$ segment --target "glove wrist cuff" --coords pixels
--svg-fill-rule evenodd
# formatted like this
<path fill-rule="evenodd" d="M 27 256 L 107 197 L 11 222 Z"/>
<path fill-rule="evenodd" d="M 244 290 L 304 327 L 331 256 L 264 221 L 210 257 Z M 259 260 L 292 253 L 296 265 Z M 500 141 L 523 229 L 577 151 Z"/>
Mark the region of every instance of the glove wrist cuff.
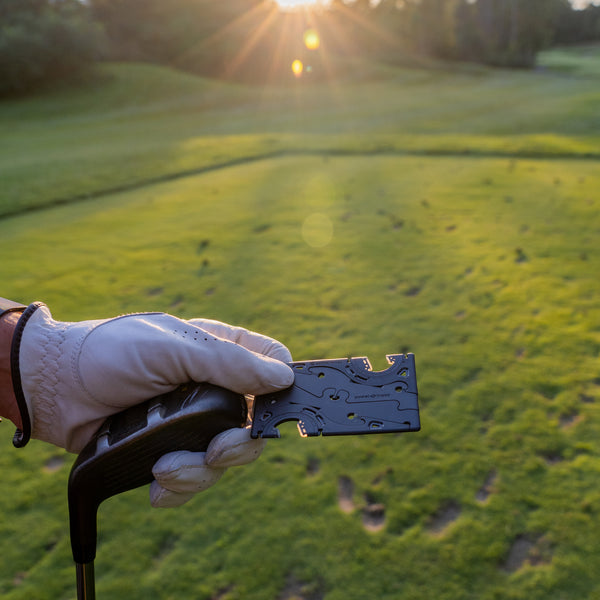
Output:
<path fill-rule="evenodd" d="M 31 421 L 28 406 L 26 402 L 22 386 L 19 361 L 20 347 L 23 334 L 26 324 L 37 309 L 45 305 L 40 302 L 34 302 L 25 309 L 17 323 L 12 340 L 11 349 L 11 374 L 14 393 L 22 420 L 22 429 L 16 429 L 13 439 L 13 445 L 18 448 L 24 447 L 29 442 L 31 435 Z"/>

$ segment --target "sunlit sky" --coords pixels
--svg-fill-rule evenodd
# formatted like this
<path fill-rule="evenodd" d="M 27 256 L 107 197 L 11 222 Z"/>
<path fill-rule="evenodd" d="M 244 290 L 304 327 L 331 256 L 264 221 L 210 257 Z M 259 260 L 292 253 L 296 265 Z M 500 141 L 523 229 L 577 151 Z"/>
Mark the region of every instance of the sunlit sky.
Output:
<path fill-rule="evenodd" d="M 277 4 L 284 9 L 290 9 L 305 6 L 326 5 L 329 3 L 329 0 L 276 0 Z"/>
<path fill-rule="evenodd" d="M 328 4 L 330 0 L 276 0 L 277 3 L 281 8 L 288 9 L 319 4 Z M 600 5 L 600 0 L 570 0 L 575 8 L 585 8 L 588 4 Z"/>
<path fill-rule="evenodd" d="M 592 4 L 596 5 L 600 4 L 600 0 L 570 0 L 572 5 L 576 8 L 580 9 L 584 8 L 590 4 Z"/>

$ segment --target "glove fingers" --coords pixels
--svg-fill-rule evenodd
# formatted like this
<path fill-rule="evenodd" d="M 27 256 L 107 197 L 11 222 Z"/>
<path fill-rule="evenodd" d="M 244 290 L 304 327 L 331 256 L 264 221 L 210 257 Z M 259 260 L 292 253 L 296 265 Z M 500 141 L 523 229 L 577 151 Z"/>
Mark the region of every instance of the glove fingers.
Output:
<path fill-rule="evenodd" d="M 153 481 L 150 487 L 150 502 L 152 507 L 157 508 L 173 508 L 183 505 L 194 497 L 195 493 L 182 493 L 174 492 L 162 487 L 157 481 Z"/>
<path fill-rule="evenodd" d="M 251 350 L 242 345 L 205 330 L 192 323 L 164 314 L 150 315 L 133 315 L 112 320 L 97 326 L 86 337 L 81 347 L 78 360 L 79 378 L 88 394 L 98 403 L 115 408 L 129 405 L 168 391 L 180 384 L 190 381 L 208 382 L 242 394 L 264 394 L 288 387 L 293 383 L 294 375 L 292 369 L 282 361 Z M 227 326 L 218 324 L 213 326 L 230 337 L 243 336 L 229 332 Z"/>
<path fill-rule="evenodd" d="M 232 326 L 218 321 L 196 318 L 188 320 L 191 324 L 221 338 L 235 343 L 245 347 L 253 352 L 267 356 L 283 362 L 290 362 L 292 359 L 291 354 L 287 347 L 272 338 L 263 335 L 240 327 Z"/>
<path fill-rule="evenodd" d="M 266 444 L 266 440 L 262 439 L 253 439 L 250 435 L 250 429 L 235 428 L 225 431 L 215 436 L 211 441 L 208 447 L 205 460 L 206 464 L 213 468 L 217 467 L 222 468 L 245 465 L 257 459 L 263 450 Z"/>
<path fill-rule="evenodd" d="M 178 451 L 166 454 L 159 459 L 155 464 L 152 471 L 155 479 L 160 486 L 170 491 L 178 493 L 193 493 L 205 490 L 215 484 L 225 472 L 224 468 L 207 466 L 205 458 L 207 453 L 199 452 Z"/>
<path fill-rule="evenodd" d="M 215 336 L 186 346 L 181 345 L 173 349 L 172 359 L 186 368 L 188 378 L 197 381 L 206 381 L 242 394 L 260 395 L 283 389 L 291 385 L 294 379 L 293 371 L 288 365 L 280 361 L 252 351 L 239 344 Z M 177 367 L 174 363 L 171 373 Z"/>
<path fill-rule="evenodd" d="M 153 507 L 166 508 L 179 506 L 187 502 L 198 492 L 210 487 L 220 479 L 227 467 L 247 464 L 258 458 L 267 442 L 262 439 L 252 439 L 249 429 L 234 428 L 223 432 L 214 437 L 209 445 L 206 453 L 181 451 L 169 453 L 160 458 L 153 467 L 154 482 L 150 485 L 150 502 Z"/>

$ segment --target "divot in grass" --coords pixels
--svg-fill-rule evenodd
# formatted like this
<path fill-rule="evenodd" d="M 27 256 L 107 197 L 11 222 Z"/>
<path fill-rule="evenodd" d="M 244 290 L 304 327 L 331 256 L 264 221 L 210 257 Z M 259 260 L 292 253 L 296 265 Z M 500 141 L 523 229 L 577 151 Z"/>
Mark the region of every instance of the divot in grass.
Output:
<path fill-rule="evenodd" d="M 563 456 L 560 455 L 555 453 L 550 453 L 546 454 L 543 454 L 543 457 L 547 465 L 550 466 L 560 463 L 564 460 Z"/>
<path fill-rule="evenodd" d="M 202 253 L 210 244 L 210 240 L 208 239 L 204 239 L 197 243 L 197 250 L 196 250 L 198 254 Z"/>
<path fill-rule="evenodd" d="M 370 532 L 376 532 L 382 530 L 385 526 L 385 504 L 377 502 L 367 494 L 365 498 L 367 504 L 362 511 L 362 524 L 365 529 Z"/>
<path fill-rule="evenodd" d="M 301 582 L 292 574 L 288 575 L 285 587 L 277 597 L 277 600 L 322 600 L 324 595 L 320 588 L 317 584 L 311 583 Z"/>
<path fill-rule="evenodd" d="M 444 505 L 431 517 L 428 529 L 431 534 L 436 535 L 442 535 L 451 524 L 458 519 L 461 513 L 461 506 L 455 501 L 450 501 Z"/>
<path fill-rule="evenodd" d="M 319 472 L 320 468 L 320 460 L 314 457 L 309 457 L 307 462 L 307 466 L 306 471 L 307 475 L 312 476 L 316 475 Z"/>
<path fill-rule="evenodd" d="M 497 478 L 497 474 L 495 470 L 492 470 L 488 475 L 483 485 L 476 494 L 476 500 L 481 503 L 486 502 L 491 494 L 495 490 L 493 489 Z"/>
<path fill-rule="evenodd" d="M 352 479 L 346 476 L 341 476 L 338 480 L 338 504 L 341 511 L 347 514 L 353 512 L 355 508 L 353 498 L 354 488 L 354 484 Z"/>
<path fill-rule="evenodd" d="M 177 535 L 173 535 L 169 533 L 164 538 L 161 542 L 157 552 L 156 553 L 153 558 L 155 563 L 159 563 L 175 549 L 180 538 L 181 537 Z"/>
<path fill-rule="evenodd" d="M 171 309 L 175 309 L 180 307 L 183 303 L 185 299 L 183 295 L 179 294 L 173 298 L 173 299 L 169 306 L 170 306 Z"/>
<path fill-rule="evenodd" d="M 576 411 L 571 412 L 571 413 L 561 416 L 560 421 L 560 426 L 563 428 L 568 428 L 573 426 L 580 422 L 584 418 Z"/>
<path fill-rule="evenodd" d="M 522 248 L 519 247 L 515 249 L 515 262 L 517 263 L 521 263 L 529 261 L 528 256 L 527 256 Z"/>
<path fill-rule="evenodd" d="M 372 484 L 374 486 L 376 486 L 380 484 L 384 479 L 386 477 L 392 474 L 393 472 L 393 468 L 389 467 L 384 471 L 380 473 L 373 479 Z"/>
<path fill-rule="evenodd" d="M 552 547 L 547 537 L 539 535 L 518 535 L 512 543 L 505 561 L 501 567 L 502 570 L 508 573 L 512 573 L 517 571 L 527 564 L 534 566 L 549 564 L 552 559 Z"/>
<path fill-rule="evenodd" d="M 218 591 L 216 595 L 211 597 L 211 600 L 225 600 L 225 599 L 230 597 L 229 593 L 234 590 L 235 585 L 229 585 L 225 587 Z"/>
<path fill-rule="evenodd" d="M 419 295 L 421 291 L 422 287 L 417 285 L 413 286 L 412 286 L 405 291 L 405 296 L 412 297 Z"/>

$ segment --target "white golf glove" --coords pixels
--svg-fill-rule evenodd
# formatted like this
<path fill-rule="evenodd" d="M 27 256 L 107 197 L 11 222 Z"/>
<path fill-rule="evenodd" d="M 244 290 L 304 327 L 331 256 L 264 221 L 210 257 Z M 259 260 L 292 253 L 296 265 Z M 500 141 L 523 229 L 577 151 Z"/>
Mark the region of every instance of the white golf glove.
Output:
<path fill-rule="evenodd" d="M 19 352 L 19 369 L 23 393 L 30 417 L 32 437 L 46 441 L 76 453 L 81 450 L 108 416 L 160 394 L 167 392 L 188 381 L 207 382 L 247 395 L 263 394 L 285 388 L 293 383 L 293 371 L 284 363 L 292 360 L 289 351 L 279 342 L 262 335 L 214 321 L 201 319 L 183 320 L 164 313 L 132 314 L 111 319 L 76 322 L 56 322 L 47 307 L 42 304 L 30 317 L 21 333 Z M 155 480 L 151 486 L 150 497 L 153 506 L 168 507 L 182 504 L 217 481 L 228 466 L 245 464 L 259 456 L 265 441 L 251 439 L 248 429 L 238 428 L 222 432 L 211 441 L 206 453 L 175 452 L 162 457 L 153 468 Z"/>

